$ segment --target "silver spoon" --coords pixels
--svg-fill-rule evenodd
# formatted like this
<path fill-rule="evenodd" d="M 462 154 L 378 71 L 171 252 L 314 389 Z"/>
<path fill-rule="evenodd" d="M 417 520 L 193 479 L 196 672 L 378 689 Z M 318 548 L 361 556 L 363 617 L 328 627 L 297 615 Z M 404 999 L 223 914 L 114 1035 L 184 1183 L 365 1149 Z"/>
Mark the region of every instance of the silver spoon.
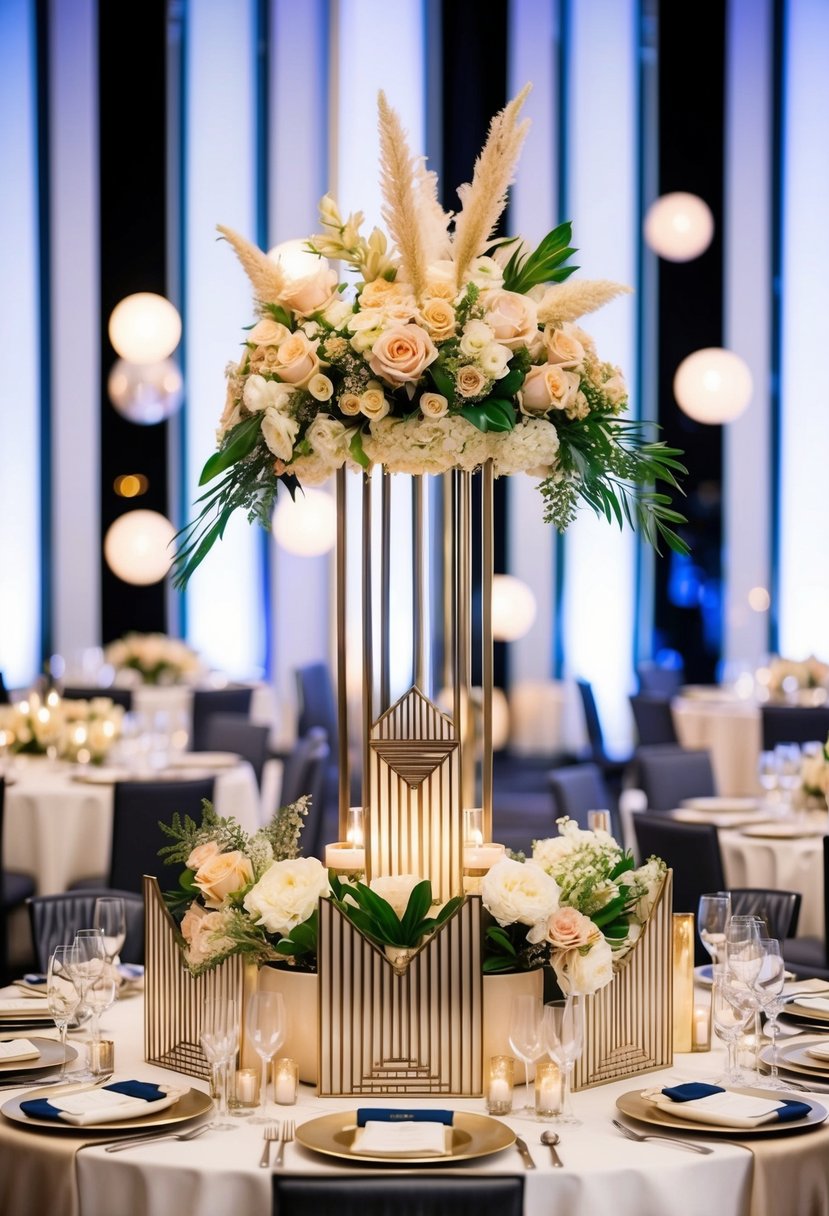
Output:
<path fill-rule="evenodd" d="M 541 1135 L 541 1142 L 549 1147 L 551 1153 L 553 1166 L 557 1168 L 563 1168 L 563 1163 L 558 1154 L 555 1146 L 560 1142 L 560 1136 L 556 1132 L 549 1130 L 544 1130 Z"/>

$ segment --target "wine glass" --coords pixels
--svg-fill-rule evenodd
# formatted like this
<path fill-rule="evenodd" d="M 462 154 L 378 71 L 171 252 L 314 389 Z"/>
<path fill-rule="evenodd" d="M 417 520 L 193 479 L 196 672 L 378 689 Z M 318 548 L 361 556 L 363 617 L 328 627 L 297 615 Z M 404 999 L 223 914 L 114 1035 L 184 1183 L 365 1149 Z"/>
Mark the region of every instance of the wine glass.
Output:
<path fill-rule="evenodd" d="M 266 1115 L 268 1079 L 268 1068 L 278 1048 L 284 1040 L 285 1028 L 285 1008 L 282 994 L 275 992 L 257 992 L 251 996 L 247 1009 L 246 1024 L 249 1038 L 261 1060 L 261 1070 L 259 1111 L 250 1121 L 264 1124 L 270 1121 Z"/>
<path fill-rule="evenodd" d="M 107 960 L 110 964 L 115 965 L 126 938 L 126 919 L 125 906 L 123 898 L 106 896 L 96 898 L 93 913 L 93 922 L 96 927 L 102 929 Z"/>
<path fill-rule="evenodd" d="M 782 797 L 783 810 L 784 814 L 791 814 L 793 810 L 793 803 L 794 795 L 800 786 L 802 781 L 801 773 L 802 759 L 800 747 L 797 743 L 778 743 L 775 748 L 775 753 L 778 763 L 778 782 Z"/>
<path fill-rule="evenodd" d="M 237 1004 L 234 998 L 210 997 L 203 1001 L 200 1041 L 205 1056 L 210 1066 L 212 1089 L 218 1096 L 219 1104 L 216 1121 L 210 1125 L 215 1130 L 235 1130 L 237 1125 L 228 1120 L 228 1091 L 227 1078 L 228 1066 L 238 1049 L 239 1028 Z"/>
<path fill-rule="evenodd" d="M 526 1102 L 524 1107 L 518 1109 L 535 1114 L 534 1102 L 530 1102 L 529 1075 L 529 1064 L 537 1059 L 544 1050 L 541 1038 L 542 1005 L 539 998 L 528 994 L 524 994 L 512 998 L 510 1011 L 509 1038 L 510 1046 L 515 1054 L 524 1064 L 525 1072 Z"/>
<path fill-rule="evenodd" d="M 724 1085 L 738 1085 L 744 1083 L 745 1078 L 737 1067 L 737 1042 L 746 1030 L 753 1015 L 753 1007 L 742 999 L 747 989 L 735 987 L 734 979 L 726 970 L 715 976 L 712 992 L 712 1024 L 716 1035 L 726 1043 L 727 1051 L 727 1059 L 726 1072 L 720 1080 Z"/>
<path fill-rule="evenodd" d="M 49 959 L 47 970 L 46 993 L 49 1011 L 59 1032 L 63 1058 L 59 1076 L 62 1081 L 66 1076 L 66 1036 L 68 1023 L 76 1012 L 80 1003 L 80 995 L 74 981 L 73 975 L 78 959 L 77 948 L 72 945 L 63 945 L 56 946 Z"/>
<path fill-rule="evenodd" d="M 74 944 L 77 950 L 77 960 L 74 972 L 75 982 L 81 993 L 82 1002 L 91 1013 L 90 1045 L 100 1044 L 100 1015 L 114 1003 L 116 993 L 115 972 L 108 960 L 103 930 L 99 928 L 86 928 L 78 931 L 75 936 Z M 98 1053 L 90 1047 L 90 1070 L 94 1073 L 91 1063 Z"/>
<path fill-rule="evenodd" d="M 767 1028 L 772 1045 L 769 1076 L 763 1078 L 764 1087 L 771 1089 L 783 1089 L 788 1088 L 777 1076 L 777 1019 L 784 1005 L 782 997 L 785 975 L 785 966 L 781 951 L 779 939 L 760 938 L 759 943 L 762 954 L 761 966 L 754 986 L 760 1006 L 767 1019 Z"/>
<path fill-rule="evenodd" d="M 773 799 L 778 790 L 779 770 L 777 757 L 774 750 L 764 750 L 759 753 L 758 764 L 758 779 L 769 800 Z"/>
<path fill-rule="evenodd" d="M 575 1125 L 581 1122 L 573 1113 L 570 1097 L 570 1079 L 576 1061 L 581 1055 L 583 1048 L 583 1018 L 580 998 L 575 994 L 570 994 L 564 999 L 546 1003 L 543 1012 L 543 1037 L 546 1051 L 558 1065 L 562 1075 L 562 1097 L 560 1114 L 553 1118 L 553 1122 Z"/>
<path fill-rule="evenodd" d="M 711 957 L 713 970 L 722 965 L 724 960 L 726 941 L 726 928 L 731 916 L 731 897 L 729 892 L 717 892 L 700 895 L 697 916 L 697 927 L 702 945 Z"/>

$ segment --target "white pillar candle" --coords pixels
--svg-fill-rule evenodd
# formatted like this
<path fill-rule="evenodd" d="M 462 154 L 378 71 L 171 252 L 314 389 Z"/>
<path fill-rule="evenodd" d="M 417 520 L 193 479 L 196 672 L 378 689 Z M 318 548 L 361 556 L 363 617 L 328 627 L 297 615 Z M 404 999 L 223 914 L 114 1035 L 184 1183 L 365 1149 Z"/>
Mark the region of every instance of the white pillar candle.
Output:
<path fill-rule="evenodd" d="M 236 1085 L 235 1094 L 237 1102 L 249 1106 L 256 1105 L 258 1084 L 256 1069 L 241 1069 L 236 1072 Z"/>
<path fill-rule="evenodd" d="M 356 847 L 349 842 L 336 842 L 325 846 L 325 864 L 327 868 L 350 873 L 365 872 L 365 849 L 361 847 Z"/>
<path fill-rule="evenodd" d="M 290 1105 L 296 1103 L 298 1079 L 298 1067 L 295 1060 L 285 1057 L 277 1060 L 275 1064 L 275 1072 L 274 1093 L 275 1101 L 279 1104 Z"/>
<path fill-rule="evenodd" d="M 504 845 L 496 843 L 483 843 L 477 846 L 471 845 L 465 846 L 463 852 L 463 865 L 465 871 L 471 871 L 486 872 L 504 858 L 506 850 Z"/>

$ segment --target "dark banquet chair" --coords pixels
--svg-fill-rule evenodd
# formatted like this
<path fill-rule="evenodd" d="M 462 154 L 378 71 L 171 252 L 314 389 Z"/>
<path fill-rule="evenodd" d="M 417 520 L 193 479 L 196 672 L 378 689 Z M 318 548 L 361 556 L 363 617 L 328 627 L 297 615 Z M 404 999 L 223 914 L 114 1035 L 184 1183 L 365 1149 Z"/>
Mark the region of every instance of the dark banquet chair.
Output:
<path fill-rule="evenodd" d="M 39 896 L 32 896 L 27 901 L 36 965 L 41 972 L 45 972 L 52 952 L 57 945 L 71 940 L 79 929 L 92 926 L 96 898 L 118 896 L 124 900 L 126 919 L 126 939 L 118 957 L 125 963 L 144 963 L 144 897 L 133 892 L 105 888 L 93 888 Z"/>
<path fill-rule="evenodd" d="M 68 700 L 91 700 L 97 698 L 107 698 L 115 704 L 121 706 L 127 713 L 132 709 L 133 695 L 131 689 L 112 687 L 86 686 L 65 686 L 62 690 L 62 697 Z"/>
<path fill-rule="evenodd" d="M 3 844 L 5 789 L 5 780 L 0 776 L 0 986 L 10 981 L 9 960 L 8 927 L 10 915 L 18 909 L 24 906 L 27 899 L 35 894 L 35 882 L 31 875 L 14 870 L 7 870 L 3 864 Z"/>
<path fill-rule="evenodd" d="M 663 811 L 676 809 L 685 798 L 713 796 L 716 792 L 710 754 L 704 749 L 694 750 L 668 744 L 638 747 L 635 754 L 636 783 L 646 794 L 648 811 Z"/>
<path fill-rule="evenodd" d="M 225 713 L 217 713 L 210 716 L 207 721 L 205 735 L 205 751 L 223 751 L 235 753 L 252 765 L 260 789 L 265 764 L 270 755 L 270 741 L 271 729 L 268 725 L 252 722 L 245 714 Z"/>
<path fill-rule="evenodd" d="M 421 1171 L 417 1178 L 381 1174 L 331 1177 L 286 1175 L 277 1171 L 272 1174 L 273 1216 L 522 1216 L 524 1201 L 524 1177 L 491 1175 L 486 1177 L 443 1176 Z"/>
<path fill-rule="evenodd" d="M 829 734 L 829 706 L 813 707 L 762 704 L 761 709 L 762 739 L 763 750 L 773 750 L 776 745 L 782 743 L 794 743 L 801 744 L 815 741 L 825 743 Z"/>
<path fill-rule="evenodd" d="M 213 689 L 197 689 L 193 690 L 192 713 L 192 723 L 190 747 L 194 751 L 202 751 L 209 750 L 207 739 L 210 719 L 217 714 L 235 714 L 249 717 L 253 692 L 252 686 L 232 686 L 227 688 Z"/>
<path fill-rule="evenodd" d="M 304 855 L 322 857 L 323 844 L 326 838 L 326 813 L 329 808 L 328 795 L 329 746 L 326 732 L 320 727 L 314 727 L 304 736 L 298 739 L 284 759 L 282 782 L 279 801 L 282 806 L 290 805 L 303 795 L 310 795 L 310 807 L 304 822 L 301 843 Z"/>
<path fill-rule="evenodd" d="M 653 694 L 633 694 L 629 698 L 634 721 L 638 745 L 643 746 L 670 744 L 678 745 L 678 740 L 672 714 L 670 698 Z"/>
<path fill-rule="evenodd" d="M 612 758 L 606 752 L 604 733 L 592 685 L 589 681 L 577 678 L 576 683 L 581 699 L 589 744 L 589 753 L 584 759 L 599 766 L 605 779 L 618 793 L 632 757 Z"/>
<path fill-rule="evenodd" d="M 588 763 L 568 766 L 550 771 L 548 778 L 553 801 L 554 820 L 567 815 L 583 829 L 588 828 L 588 811 L 593 810 L 609 810 L 611 819 L 611 833 L 616 840 L 620 839 L 616 806 L 598 766 Z"/>

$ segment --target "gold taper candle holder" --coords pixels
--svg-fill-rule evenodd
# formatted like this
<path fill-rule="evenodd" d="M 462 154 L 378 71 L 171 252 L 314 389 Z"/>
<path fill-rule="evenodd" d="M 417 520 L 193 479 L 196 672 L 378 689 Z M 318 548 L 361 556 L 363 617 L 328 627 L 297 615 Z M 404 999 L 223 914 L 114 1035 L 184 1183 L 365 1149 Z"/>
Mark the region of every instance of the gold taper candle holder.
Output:
<path fill-rule="evenodd" d="M 690 1052 L 693 1047 L 694 1007 L 694 945 L 695 919 L 693 913 L 673 913 L 673 1048 L 675 1052 Z"/>

